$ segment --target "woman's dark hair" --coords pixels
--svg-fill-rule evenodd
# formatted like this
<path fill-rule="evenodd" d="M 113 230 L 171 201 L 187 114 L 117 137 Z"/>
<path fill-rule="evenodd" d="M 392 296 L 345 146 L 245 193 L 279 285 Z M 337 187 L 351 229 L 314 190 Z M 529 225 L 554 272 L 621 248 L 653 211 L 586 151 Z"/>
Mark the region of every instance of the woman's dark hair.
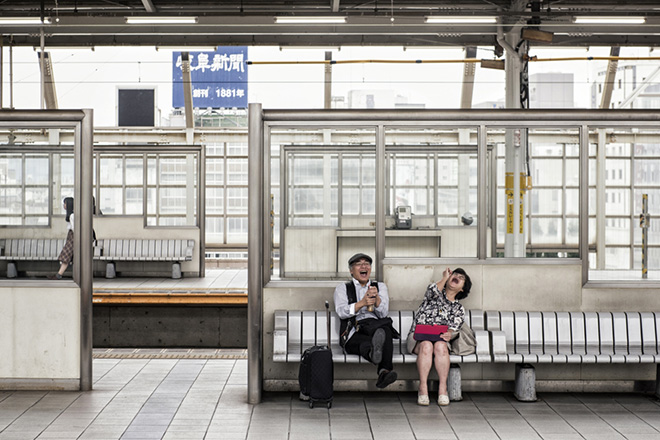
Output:
<path fill-rule="evenodd" d="M 465 278 L 464 285 L 462 291 L 457 294 L 456 297 L 457 300 L 461 300 L 468 297 L 472 285 L 470 277 L 467 274 L 464 269 L 460 268 L 456 268 L 455 270 L 454 268 L 453 274 L 462 274 Z"/>
<path fill-rule="evenodd" d="M 70 220 L 70 216 L 73 212 L 74 200 L 72 197 L 65 197 L 63 201 L 66 212 L 66 215 L 65 219 L 68 223 Z"/>

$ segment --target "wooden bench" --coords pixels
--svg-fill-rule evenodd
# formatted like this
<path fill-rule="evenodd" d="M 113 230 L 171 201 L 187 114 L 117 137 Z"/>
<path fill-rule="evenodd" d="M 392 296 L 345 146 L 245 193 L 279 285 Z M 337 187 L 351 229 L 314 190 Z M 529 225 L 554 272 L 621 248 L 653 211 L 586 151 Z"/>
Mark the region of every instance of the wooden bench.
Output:
<path fill-rule="evenodd" d="M 326 316 L 325 311 L 296 311 L 278 310 L 274 313 L 273 362 L 300 362 L 302 353 L 311 346 L 327 344 Z M 448 392 L 451 400 L 462 400 L 460 363 L 491 362 L 489 335 L 484 329 L 484 312 L 479 310 L 471 310 L 466 313 L 466 323 L 474 330 L 477 341 L 476 353 L 464 356 L 450 355 L 450 361 L 452 365 L 448 380 Z M 390 311 L 394 327 L 401 333 L 401 339 L 394 341 L 393 364 L 412 364 L 416 362 L 417 356 L 407 351 L 406 338 L 413 322 L 413 311 Z M 331 314 L 331 345 L 334 363 L 362 363 L 370 363 L 359 355 L 345 354 L 339 343 L 339 337 L 338 333 L 340 321 L 334 310 Z"/>
<path fill-rule="evenodd" d="M 7 266 L 7 278 L 13 278 L 17 277 L 17 261 L 56 261 L 65 243 L 65 239 L 34 239 L 18 238 L 16 239 L 6 239 L 0 243 L 0 260 L 8 261 Z"/>
<path fill-rule="evenodd" d="M 536 401 L 534 364 L 541 363 L 617 364 L 630 363 L 660 363 L 660 334 L 660 313 L 643 312 L 508 312 L 486 311 L 486 329 L 491 332 L 493 362 L 500 363 L 504 362 L 516 363 L 515 394 L 520 401 Z M 656 395 L 660 391 L 656 380 Z"/>
<path fill-rule="evenodd" d="M 108 262 L 106 266 L 106 278 L 116 278 L 115 261 L 153 261 L 172 262 L 172 278 L 181 278 L 181 261 L 191 261 L 193 256 L 194 240 L 178 239 L 99 239 L 94 248 L 94 259 Z"/>

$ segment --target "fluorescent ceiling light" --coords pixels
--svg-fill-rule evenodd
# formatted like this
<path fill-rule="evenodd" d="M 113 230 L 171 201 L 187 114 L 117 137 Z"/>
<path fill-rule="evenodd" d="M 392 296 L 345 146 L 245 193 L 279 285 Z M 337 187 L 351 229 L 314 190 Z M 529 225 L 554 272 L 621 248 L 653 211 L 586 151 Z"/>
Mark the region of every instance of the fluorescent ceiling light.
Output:
<path fill-rule="evenodd" d="M 576 17 L 574 22 L 577 24 L 644 24 L 646 20 L 645 17 L 631 17 L 633 16 L 625 17 L 589 17 L 585 16 L 583 17 Z"/>
<path fill-rule="evenodd" d="M 218 48 L 215 46 L 157 46 L 154 48 L 158 51 L 164 51 L 185 52 L 215 52 Z"/>
<path fill-rule="evenodd" d="M 90 45 L 88 46 L 83 46 L 77 45 L 79 46 L 45 46 L 44 49 L 45 51 L 58 50 L 88 50 L 95 51 L 95 46 Z M 37 46 L 33 46 L 33 50 L 36 51 L 41 51 L 41 47 Z"/>
<path fill-rule="evenodd" d="M 166 16 L 129 16 L 125 18 L 127 24 L 193 24 L 197 23 L 197 17 L 186 17 L 174 16 L 170 17 Z"/>
<path fill-rule="evenodd" d="M 288 17 L 275 17 L 275 23 L 282 24 L 341 24 L 346 23 L 346 17 L 336 16 L 310 16 L 306 17 L 300 16 L 294 16 Z"/>
<path fill-rule="evenodd" d="M 496 17 L 480 16 L 427 16 L 424 21 L 429 24 L 495 24 L 497 21 Z"/>
<path fill-rule="evenodd" d="M 0 17 L 0 25 L 38 25 L 42 24 L 40 17 Z M 44 20 L 44 24 L 51 24 L 51 19 L 46 17 Z"/>
<path fill-rule="evenodd" d="M 325 51 L 334 50 L 339 51 L 341 50 L 341 46 L 294 46 L 280 45 L 279 48 L 280 51 L 287 50 L 327 50 Z"/>

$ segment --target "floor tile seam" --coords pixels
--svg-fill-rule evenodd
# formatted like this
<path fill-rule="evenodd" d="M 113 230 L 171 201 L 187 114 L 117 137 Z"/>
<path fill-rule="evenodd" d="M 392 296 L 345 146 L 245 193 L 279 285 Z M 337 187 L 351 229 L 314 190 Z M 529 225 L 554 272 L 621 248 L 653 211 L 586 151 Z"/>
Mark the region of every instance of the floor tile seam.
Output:
<path fill-rule="evenodd" d="M 49 392 L 43 392 L 39 398 L 30 405 L 16 417 L 12 420 L 13 421 L 0 431 L 0 437 L 3 432 L 7 432 L 7 430 L 32 408 L 40 402 L 45 396 L 49 394 Z M 52 422 L 52 421 L 46 427 L 40 430 L 39 434 L 41 434 Z M 56 417 L 53 421 L 57 419 Z"/>
<path fill-rule="evenodd" d="M 250 430 L 250 428 L 252 425 L 252 421 L 254 414 L 254 410 L 256 406 L 257 405 L 251 405 L 250 412 L 250 416 L 249 416 L 247 425 L 245 431 L 245 438 L 247 438 L 249 434 Z M 214 418 L 215 416 L 215 411 L 214 413 Z M 208 433 L 208 428 L 207 430 L 207 435 Z M 224 395 L 224 391 L 223 389 L 223 393 Z"/>
<path fill-rule="evenodd" d="M 546 402 L 547 405 L 569 426 L 573 429 L 576 434 L 583 438 L 584 438 L 581 433 L 577 426 L 572 422 L 562 415 L 562 413 L 555 408 L 551 403 Z M 581 406 L 587 406 L 574 396 L 574 393 L 569 394 L 578 401 L 580 402 Z"/>
<path fill-rule="evenodd" d="M 125 363 L 120 360 L 111 368 L 94 382 L 94 385 L 104 381 L 109 375 L 112 379 L 117 375 L 125 375 L 130 367 L 130 370 L 135 370 L 131 376 L 134 377 L 149 363 L 144 361 L 143 365 L 138 368 L 134 368 L 139 365 L 136 363 Z M 124 379 L 122 382 L 126 383 Z M 128 373 L 132 373 L 129 370 Z"/>
<path fill-rule="evenodd" d="M 10 409 L 19 414 L 13 418 L 12 422 L 10 423 L 1 430 L 0 429 L 0 434 L 19 418 L 26 412 L 47 393 L 45 391 L 40 398 L 35 402 L 33 399 L 29 399 L 31 403 L 24 405 L 26 407 L 21 411 L 19 405 L 19 411 L 16 411 L 16 405 L 12 404 L 12 402 L 3 402 L 10 405 Z M 24 399 L 24 396 L 20 395 L 19 401 Z M 0 405 L 0 409 L 1 407 L 4 405 Z M 11 393 L 14 394 L 16 393 Z"/>
<path fill-rule="evenodd" d="M 499 438 L 501 437 L 498 431 L 490 420 L 482 411 L 478 403 L 479 402 L 474 402 L 474 406 L 491 430 L 492 430 L 493 434 Z M 530 426 L 529 422 L 522 416 L 514 404 L 513 406 L 510 401 L 506 400 L 506 404 L 510 405 L 521 420 L 523 420 L 525 425 L 541 439 L 543 438 L 539 432 L 531 424 Z"/>
<path fill-rule="evenodd" d="M 646 426 L 652 430 L 657 434 L 660 434 L 659 430 L 645 420 L 640 417 L 637 412 L 632 411 L 622 404 L 614 397 L 613 398 L 617 405 L 625 410 L 629 416 L 639 421 Z M 614 429 L 619 433 L 625 436 L 624 434 L 611 423 L 607 419 L 607 417 L 601 416 L 601 412 L 595 410 L 594 413 L 600 417 Z"/>
<path fill-rule="evenodd" d="M 167 423 L 163 435 L 165 434 L 171 425 L 172 421 L 175 419 L 178 412 L 188 393 L 194 384 L 197 378 L 201 372 L 208 361 L 205 360 L 204 362 L 200 362 L 200 366 L 195 377 L 190 379 L 190 383 L 186 392 L 182 397 L 177 406 L 175 410 Z M 127 431 L 131 428 L 132 424 L 139 415 L 141 411 L 141 409 L 133 420 L 128 426 Z M 178 367 L 180 363 L 177 361 L 174 365 L 170 371 L 170 373 Z M 168 374 L 161 383 L 161 384 L 167 381 Z M 157 391 L 159 387 L 158 386 L 152 395 Z M 188 367 L 187 364 L 186 366 L 182 366 L 182 368 Z M 148 402 L 148 399 L 145 403 L 145 406 Z"/>
<path fill-rule="evenodd" d="M 132 381 L 136 379 L 143 370 L 148 366 L 149 362 L 145 362 L 125 383 L 123 387 L 118 390 L 112 397 L 112 398 L 97 415 L 83 432 L 82 431 L 81 437 L 84 436 L 85 432 L 90 429 L 94 425 L 94 421 L 98 420 L 100 416 L 102 416 L 104 412 L 108 407 L 119 395 Z M 139 414 L 139 410 L 132 417 L 130 422 L 122 430 L 122 434 L 130 424 L 137 414 Z M 113 368 L 113 369 L 122 364 L 120 360 Z M 128 365 L 133 366 L 132 363 L 127 363 Z"/>

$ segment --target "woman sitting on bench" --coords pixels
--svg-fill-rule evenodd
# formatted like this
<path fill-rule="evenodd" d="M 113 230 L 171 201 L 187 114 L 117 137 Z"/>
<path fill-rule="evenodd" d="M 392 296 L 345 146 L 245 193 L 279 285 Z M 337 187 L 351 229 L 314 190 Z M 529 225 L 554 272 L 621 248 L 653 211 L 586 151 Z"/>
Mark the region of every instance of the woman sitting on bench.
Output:
<path fill-rule="evenodd" d="M 414 324 L 411 328 L 407 342 L 409 351 L 417 355 L 417 365 L 420 381 L 418 395 L 418 405 L 429 406 L 428 386 L 427 381 L 433 363 L 439 376 L 439 390 L 438 405 L 443 406 L 449 405 L 449 399 L 447 389 L 447 379 L 450 367 L 449 342 L 455 332 L 459 330 L 465 319 L 465 308 L 457 301 L 467 297 L 471 287 L 471 280 L 463 269 L 457 268 L 453 272 L 448 267 L 444 272 L 441 280 L 428 286 L 424 298 L 415 315 Z M 444 332 L 435 336 L 431 334 L 423 336 L 414 330 L 418 325 L 433 326 L 428 329 L 433 333 L 434 327 Z"/>

